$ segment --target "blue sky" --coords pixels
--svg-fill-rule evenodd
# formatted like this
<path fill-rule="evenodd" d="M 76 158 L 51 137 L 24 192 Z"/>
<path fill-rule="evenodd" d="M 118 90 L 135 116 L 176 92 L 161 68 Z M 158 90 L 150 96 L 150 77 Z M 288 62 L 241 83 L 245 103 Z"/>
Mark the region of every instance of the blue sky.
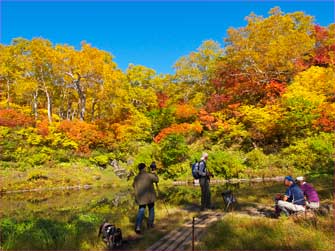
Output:
<path fill-rule="evenodd" d="M 1 13 L 0 18 L 1 23 L 0 42 L 4 44 L 9 44 L 13 38 L 22 37 L 29 39 L 36 37 L 42 37 L 48 39 L 54 43 L 68 44 L 80 48 L 80 42 L 84 40 L 96 47 L 110 52 L 115 56 L 115 60 L 121 69 L 126 69 L 129 63 L 144 65 L 154 69 L 159 73 L 173 73 L 172 66 L 178 58 L 197 49 L 204 40 L 213 39 L 223 44 L 223 39 L 226 35 L 226 30 L 230 27 L 241 27 L 246 25 L 245 16 L 253 12 L 258 15 L 267 16 L 268 10 L 277 5 L 285 12 L 303 11 L 315 17 L 315 22 L 321 25 L 326 26 L 334 22 L 334 2 L 322 0 L 316 1 L 290 1 L 286 0 L 278 1 L 271 0 L 265 1 L 177 1 L 118 1 L 103 0 L 97 1 L 30 1 L 0 0 Z"/>

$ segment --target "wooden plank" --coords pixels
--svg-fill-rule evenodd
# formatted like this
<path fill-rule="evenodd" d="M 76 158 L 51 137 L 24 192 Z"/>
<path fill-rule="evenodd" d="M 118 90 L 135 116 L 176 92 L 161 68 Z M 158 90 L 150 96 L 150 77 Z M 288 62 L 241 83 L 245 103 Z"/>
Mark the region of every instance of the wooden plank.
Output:
<path fill-rule="evenodd" d="M 147 249 L 147 251 L 165 251 L 180 250 L 184 250 L 184 246 L 190 245 L 192 238 L 192 221 L 187 223 L 183 224 L 183 226 L 176 230 L 171 231 L 171 232 L 159 240 Z M 199 235 L 208 225 L 222 217 L 223 215 L 222 213 L 214 212 L 207 212 L 199 215 L 195 220 L 195 237 L 197 238 Z"/>

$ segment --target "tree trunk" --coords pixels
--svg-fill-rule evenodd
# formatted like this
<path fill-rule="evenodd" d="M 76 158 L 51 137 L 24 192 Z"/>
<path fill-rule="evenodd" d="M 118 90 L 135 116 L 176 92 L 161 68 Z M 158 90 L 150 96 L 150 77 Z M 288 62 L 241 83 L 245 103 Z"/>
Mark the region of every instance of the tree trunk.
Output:
<path fill-rule="evenodd" d="M 81 121 L 83 121 L 85 116 L 86 106 L 86 96 L 81 85 L 80 84 L 80 77 L 79 79 L 75 81 L 76 89 L 78 93 L 79 97 L 79 117 Z"/>
<path fill-rule="evenodd" d="M 94 98 L 92 101 L 91 117 L 91 119 L 92 123 L 93 122 L 95 118 L 95 108 L 97 103 L 96 102 Z"/>
<path fill-rule="evenodd" d="M 11 108 L 10 107 L 10 81 L 8 80 L 6 81 L 7 85 L 7 109 Z"/>
<path fill-rule="evenodd" d="M 51 124 L 52 120 L 52 99 L 47 89 L 45 89 L 45 92 L 47 100 L 47 105 L 48 119 Z"/>
<path fill-rule="evenodd" d="M 66 117 L 67 120 L 71 120 L 71 109 L 72 105 L 70 101 L 68 100 L 67 104 Z"/>
<path fill-rule="evenodd" d="M 33 95 L 33 99 L 32 110 L 35 118 L 35 122 L 38 118 L 38 99 L 37 101 L 38 97 L 38 91 L 37 89 Z"/>

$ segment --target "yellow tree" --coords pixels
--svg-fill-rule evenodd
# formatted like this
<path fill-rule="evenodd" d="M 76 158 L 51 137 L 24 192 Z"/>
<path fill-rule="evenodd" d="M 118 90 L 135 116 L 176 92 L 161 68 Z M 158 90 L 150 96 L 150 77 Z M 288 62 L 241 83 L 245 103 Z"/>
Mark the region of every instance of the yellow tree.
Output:
<path fill-rule="evenodd" d="M 27 56 L 30 63 L 31 68 L 27 72 L 27 77 L 35 79 L 38 85 L 34 99 L 34 104 L 35 110 L 37 107 L 37 99 L 38 91 L 42 91 L 44 93 L 46 100 L 47 111 L 49 123 L 52 121 L 53 107 L 53 99 L 56 91 L 62 80 L 62 72 L 58 70 L 61 60 L 59 56 L 49 40 L 44 39 L 40 38 L 34 38 L 29 44 L 28 49 L 29 53 Z"/>
<path fill-rule="evenodd" d="M 252 14 L 246 18 L 248 22 L 247 26 L 239 29 L 232 28 L 228 29 L 228 38 L 225 40 L 227 44 L 226 49 L 226 57 L 230 63 L 236 65 L 241 70 L 241 74 L 247 75 L 251 79 L 263 83 L 267 83 L 272 79 L 289 82 L 292 77 L 295 73 L 295 62 L 307 53 L 311 52 L 314 46 L 314 40 L 311 36 L 313 29 L 313 18 L 301 12 L 296 12 L 287 14 L 283 14 L 280 9 L 277 7 L 270 10 L 268 19 Z"/>
<path fill-rule="evenodd" d="M 174 65 L 176 72 L 174 76 L 174 82 L 177 82 L 175 92 L 173 96 L 184 102 L 188 102 L 195 97 L 200 102 L 202 97 L 196 97 L 197 93 L 211 94 L 212 90 L 211 86 L 209 85 L 211 78 L 213 72 L 215 68 L 217 60 L 223 56 L 223 50 L 220 46 L 220 44 L 212 40 L 207 40 L 202 43 L 196 52 L 191 52 L 189 55 L 181 57 Z"/>
<path fill-rule="evenodd" d="M 310 136 L 314 133 L 313 128 L 313 122 L 325 115 L 325 117 L 332 117 L 334 97 L 334 88 L 335 76 L 333 68 L 328 68 L 313 66 L 306 70 L 296 75 L 292 83 L 288 88 L 282 99 L 284 110 L 283 115 L 279 122 L 282 129 L 281 130 L 287 138 L 302 137 Z M 330 116 L 327 115 L 328 112 Z"/>
<path fill-rule="evenodd" d="M 64 74 L 67 76 L 63 78 L 65 79 L 67 88 L 72 88 L 76 91 L 78 98 L 78 103 L 79 109 L 78 113 L 80 120 L 84 120 L 86 111 L 88 94 L 93 108 L 93 115 L 95 110 L 96 100 L 94 96 L 96 90 L 99 90 L 103 82 L 103 74 L 106 66 L 115 69 L 117 65 L 112 60 L 112 55 L 107 52 L 99 50 L 84 42 L 83 43 L 80 51 L 76 51 L 73 47 L 66 46 L 63 50 Z"/>
<path fill-rule="evenodd" d="M 301 68 L 297 67 L 297 62 L 313 51 L 315 40 L 312 35 L 313 27 L 313 18 L 304 14 L 303 12 L 296 12 L 287 14 L 283 14 L 278 7 L 269 11 L 270 16 L 266 18 L 252 14 L 247 17 L 248 24 L 244 27 L 236 29 L 232 28 L 228 29 L 228 38 L 226 39 L 225 54 L 224 58 L 218 62 L 214 77 L 212 82 L 214 86 L 216 94 L 211 100 L 218 100 L 212 106 L 217 110 L 222 109 L 222 103 L 230 104 L 237 103 L 241 103 L 255 105 L 261 101 L 263 104 L 267 103 L 269 96 L 278 98 L 283 92 L 287 84 Z"/>
<path fill-rule="evenodd" d="M 152 69 L 139 65 L 134 65 L 130 64 L 126 71 L 126 75 L 127 79 L 130 84 L 129 94 L 132 104 L 138 109 L 143 112 L 150 110 L 158 106 L 156 93 L 160 87 L 155 85 L 160 83 L 156 81 L 156 72 Z"/>
<path fill-rule="evenodd" d="M 100 101 L 96 103 L 96 109 L 97 113 L 96 116 L 93 115 L 95 110 L 92 109 L 92 119 L 96 118 L 101 120 L 102 119 L 111 123 L 123 121 L 126 118 L 131 106 L 129 91 L 129 84 L 124 73 L 121 70 L 111 67 L 107 64 L 105 64 L 103 72 L 103 85 L 100 85 L 100 88 L 96 92 L 95 96 L 95 100 Z"/>
<path fill-rule="evenodd" d="M 0 85 L 1 83 L 0 92 L 0 100 L 5 100 L 8 109 L 13 97 L 15 96 L 14 87 L 18 85 L 18 81 L 23 78 L 25 69 L 27 65 L 25 63 L 24 56 L 28 42 L 27 40 L 21 38 L 17 38 L 12 41 L 11 45 L 6 46 L 4 45 L 0 45 Z"/>

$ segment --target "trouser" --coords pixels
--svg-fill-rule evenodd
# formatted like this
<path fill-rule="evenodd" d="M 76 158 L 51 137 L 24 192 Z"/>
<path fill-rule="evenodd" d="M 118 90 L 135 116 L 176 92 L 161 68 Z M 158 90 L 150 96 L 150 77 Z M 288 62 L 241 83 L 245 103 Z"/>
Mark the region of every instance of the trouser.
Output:
<path fill-rule="evenodd" d="M 320 203 L 318 202 L 310 202 L 306 201 L 306 207 L 312 209 L 318 209 L 320 205 Z"/>
<path fill-rule="evenodd" d="M 293 203 L 281 200 L 279 200 L 277 204 L 278 208 L 282 211 L 287 215 L 291 214 L 290 213 L 290 212 L 294 212 L 305 211 L 305 207 L 301 205 L 293 204 Z"/>
<path fill-rule="evenodd" d="M 152 226 L 154 222 L 154 218 L 155 214 L 154 209 L 154 203 L 149 203 L 151 204 L 143 205 L 139 205 L 139 208 L 136 220 L 136 224 L 135 227 L 141 227 L 142 221 L 143 220 L 146 206 L 148 206 L 149 212 L 148 222 L 147 222 L 149 226 Z"/>
<path fill-rule="evenodd" d="M 206 177 L 201 177 L 199 180 L 199 181 L 201 188 L 201 208 L 204 209 L 209 209 L 211 206 L 211 196 L 209 183 L 209 179 Z"/>

